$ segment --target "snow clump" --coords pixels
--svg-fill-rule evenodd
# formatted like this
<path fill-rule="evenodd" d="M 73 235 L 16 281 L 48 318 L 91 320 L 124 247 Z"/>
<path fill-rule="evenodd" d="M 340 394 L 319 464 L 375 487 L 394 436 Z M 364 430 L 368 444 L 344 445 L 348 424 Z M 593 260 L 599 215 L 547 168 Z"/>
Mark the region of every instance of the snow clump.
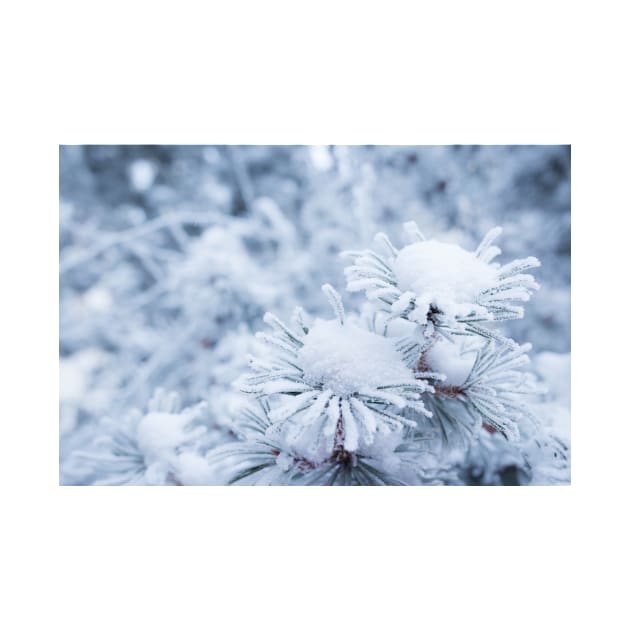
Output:
<path fill-rule="evenodd" d="M 409 245 L 400 250 L 392 265 L 400 290 L 404 292 L 411 292 L 417 296 L 415 310 L 418 318 L 422 320 L 432 305 L 448 316 L 466 315 L 479 308 L 477 298 L 482 292 L 496 285 L 498 272 L 496 267 L 481 260 L 472 252 L 467 251 L 455 244 L 428 240 Z"/>
<path fill-rule="evenodd" d="M 305 339 L 298 355 L 304 374 L 305 381 L 312 386 L 321 386 L 338 395 L 347 395 L 376 388 L 384 383 L 394 383 L 413 380 L 413 373 L 402 363 L 402 358 L 395 348 L 391 340 L 347 322 L 343 325 L 335 320 L 316 320 Z"/>
<path fill-rule="evenodd" d="M 463 385 L 470 374 L 476 359 L 477 354 L 477 350 L 459 343 L 452 342 L 441 337 L 436 339 L 435 343 L 426 351 L 424 357 L 430 370 L 436 372 L 443 374 L 446 378 L 440 383 L 445 386 L 454 386 L 458 387 Z"/>

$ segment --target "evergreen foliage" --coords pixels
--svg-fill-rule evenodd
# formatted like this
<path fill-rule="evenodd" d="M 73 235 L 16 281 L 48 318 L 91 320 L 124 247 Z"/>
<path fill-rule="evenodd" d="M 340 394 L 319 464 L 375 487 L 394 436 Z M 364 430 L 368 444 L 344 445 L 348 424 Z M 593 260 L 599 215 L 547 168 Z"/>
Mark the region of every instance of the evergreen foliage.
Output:
<path fill-rule="evenodd" d="M 60 476 L 63 484 L 326 484 L 339 485 L 569 483 L 569 292 L 569 148 L 565 147 L 146 147 L 85 146 L 60 148 Z"/>
<path fill-rule="evenodd" d="M 530 344 L 520 346 L 490 327 L 497 322 L 523 316 L 524 311 L 512 302 L 526 301 L 538 286 L 531 275 L 521 273 L 540 264 L 534 257 L 502 265 L 490 263 L 501 251 L 492 243 L 501 230 L 492 229 L 474 253 L 434 241 L 419 259 L 395 248 L 383 233 L 375 237 L 385 250 L 384 256 L 371 250 L 346 254 L 355 264 L 345 269 L 349 291 L 364 291 L 370 303 L 372 325 L 346 314 L 339 294 L 329 285 L 323 285 L 336 319 L 307 323 L 299 310 L 294 331 L 268 312 L 264 319 L 273 331 L 258 336 L 271 350 L 261 358 L 251 358 L 250 373 L 243 382 L 243 390 L 256 399 L 256 405 L 243 411 L 240 428 L 243 443 L 221 447 L 209 453 L 210 460 L 230 471 L 227 483 L 362 485 L 424 483 L 464 483 L 476 474 L 482 480 L 491 481 L 483 464 L 494 455 L 505 456 L 505 449 L 516 459 L 504 468 L 517 466 L 531 474 L 533 460 L 542 461 L 550 445 L 530 404 L 539 389 L 531 373 L 524 371 Z M 556 437 L 550 474 L 562 479 L 568 467 L 568 446 Z M 403 226 L 415 243 L 428 243 L 413 222 Z M 407 277 L 416 291 L 402 291 L 400 277 Z M 384 323 L 379 334 L 374 324 L 379 317 Z M 401 322 L 406 324 L 400 336 L 394 332 Z M 454 464 L 454 457 L 463 452 L 464 460 Z"/>

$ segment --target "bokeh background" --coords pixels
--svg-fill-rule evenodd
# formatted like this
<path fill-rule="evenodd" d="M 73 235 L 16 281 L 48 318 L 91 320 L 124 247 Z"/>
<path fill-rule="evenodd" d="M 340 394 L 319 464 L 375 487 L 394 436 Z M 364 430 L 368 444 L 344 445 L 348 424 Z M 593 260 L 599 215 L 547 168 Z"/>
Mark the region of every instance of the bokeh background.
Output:
<path fill-rule="evenodd" d="M 506 331 L 518 341 L 533 343 L 534 368 L 550 386 L 550 396 L 569 405 L 570 296 L 570 146 L 118 146 L 60 146 L 60 459 L 92 437 L 97 421 L 104 416 L 117 417 L 133 408 L 144 408 L 156 387 L 179 392 L 185 404 L 206 400 L 209 404 L 209 422 L 219 434 L 229 431 L 230 418 L 238 397 L 231 384 L 244 370 L 252 344 L 252 332 L 262 329 L 262 315 L 269 310 L 286 319 L 297 304 L 314 314 L 329 314 L 320 286 L 328 281 L 340 290 L 348 309 L 358 305 L 361 296 L 345 293 L 341 250 L 371 247 L 373 235 L 382 230 L 400 245 L 402 222 L 414 219 L 428 237 L 442 238 L 472 249 L 492 226 L 503 225 L 501 261 L 534 255 L 543 263 L 535 275 L 543 286 L 527 306 L 525 320 L 510 322 Z"/>

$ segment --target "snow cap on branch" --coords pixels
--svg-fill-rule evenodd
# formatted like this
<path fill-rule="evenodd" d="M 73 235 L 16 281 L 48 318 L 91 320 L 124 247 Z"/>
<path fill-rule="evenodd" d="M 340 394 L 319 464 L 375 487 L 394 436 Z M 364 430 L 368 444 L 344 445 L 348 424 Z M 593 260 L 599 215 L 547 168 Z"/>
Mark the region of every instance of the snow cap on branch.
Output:
<path fill-rule="evenodd" d="M 328 284 L 322 288 L 329 298 L 337 320 L 315 320 L 312 326 L 294 332 L 274 317 L 267 314 L 265 320 L 275 331 L 259 336 L 272 348 L 272 360 L 252 362 L 252 372 L 245 382 L 245 391 L 268 401 L 270 405 L 269 418 L 272 424 L 267 433 L 283 447 L 312 462 L 321 462 L 340 452 L 355 453 L 373 444 L 379 437 L 415 424 L 403 411 L 428 415 L 420 396 L 433 388 L 417 376 L 405 364 L 393 341 L 346 320 L 340 297 Z"/>
<path fill-rule="evenodd" d="M 182 409 L 180 397 L 175 393 L 157 389 L 149 402 L 146 414 L 136 410 L 118 420 L 105 419 L 101 422 L 102 434 L 84 450 L 74 452 L 67 466 L 68 474 L 75 474 L 77 483 L 90 483 L 91 476 L 95 476 L 97 485 L 165 485 L 184 484 L 191 485 L 212 483 L 209 467 L 202 454 L 207 440 L 207 428 L 200 423 L 207 405 L 203 403 Z"/>
<path fill-rule="evenodd" d="M 377 303 L 393 317 L 401 317 L 425 326 L 430 321 L 442 327 L 455 328 L 468 333 L 484 334 L 477 322 L 496 321 L 523 317 L 523 309 L 513 303 L 529 300 L 531 292 L 539 288 L 533 277 L 521 272 L 540 265 L 539 261 L 532 257 L 502 266 L 491 261 L 501 250 L 492 244 L 501 232 L 501 228 L 495 228 L 488 233 L 474 253 L 466 250 L 457 245 L 426 239 L 414 222 L 407 222 L 403 228 L 408 239 L 414 241 L 398 251 L 384 234 L 378 234 L 376 238 L 388 253 L 383 257 L 370 250 L 343 253 L 355 263 L 345 269 L 348 291 L 364 291 L 368 299 Z"/>

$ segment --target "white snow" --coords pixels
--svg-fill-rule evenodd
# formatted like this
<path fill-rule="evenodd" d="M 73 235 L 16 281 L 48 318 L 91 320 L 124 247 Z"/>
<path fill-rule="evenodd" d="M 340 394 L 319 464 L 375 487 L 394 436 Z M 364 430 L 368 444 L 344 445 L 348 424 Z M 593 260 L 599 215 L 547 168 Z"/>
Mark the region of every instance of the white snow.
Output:
<path fill-rule="evenodd" d="M 207 459 L 196 452 L 190 451 L 185 451 L 180 453 L 177 459 L 176 474 L 178 481 L 184 485 L 212 485 L 214 481 L 213 475 L 213 471 Z"/>
<path fill-rule="evenodd" d="M 143 192 L 149 189 L 152 185 L 157 174 L 157 170 L 154 164 L 148 160 L 140 159 L 131 163 L 129 167 L 128 174 L 131 183 L 134 189 L 140 192 Z"/>
<path fill-rule="evenodd" d="M 107 288 L 96 286 L 90 289 L 82 296 L 85 306 L 92 311 L 97 312 L 105 312 L 110 310 L 113 305 L 113 298 L 111 293 Z"/>
<path fill-rule="evenodd" d="M 333 159 L 327 146 L 321 145 L 314 145 L 309 147 L 309 156 L 312 163 L 316 170 L 321 171 L 329 171 L 334 165 Z"/>
<path fill-rule="evenodd" d="M 79 412 L 83 410 L 94 413 L 106 407 L 108 401 L 103 399 L 105 393 L 103 389 L 93 386 L 93 380 L 96 372 L 108 363 L 111 357 L 108 353 L 97 348 L 92 347 L 80 351 L 68 357 L 60 357 L 59 362 L 60 429 L 60 433 L 64 434 L 75 429 L 79 418 Z"/>
<path fill-rule="evenodd" d="M 143 456 L 146 467 L 145 478 L 148 484 L 163 485 L 170 474 L 174 474 L 178 481 L 187 485 L 206 484 L 210 473 L 203 459 L 195 450 L 195 443 L 206 431 L 205 427 L 199 426 L 193 428 L 189 426 L 196 414 L 191 409 L 178 413 L 169 413 L 161 411 L 150 411 L 139 422 L 136 435 L 138 446 Z M 179 452 L 181 447 L 192 447 L 190 451 Z"/>
<path fill-rule="evenodd" d="M 571 383 L 571 353 L 561 354 L 550 352 L 540 352 L 534 359 L 534 366 L 537 372 L 541 375 L 548 386 L 552 397 L 569 407 L 571 395 L 570 389 Z"/>
<path fill-rule="evenodd" d="M 533 358 L 533 367 L 543 379 L 548 389 L 547 400 L 538 406 L 538 414 L 548 426 L 550 432 L 570 444 L 571 440 L 571 353 L 562 354 L 550 352 L 541 352 Z"/>
<path fill-rule="evenodd" d="M 364 322 L 364 326 L 369 327 L 373 326 L 374 332 L 381 336 L 385 336 L 391 338 L 408 337 L 413 335 L 416 330 L 416 324 L 410 321 L 401 318 L 391 319 L 388 313 L 377 309 L 372 302 L 366 302 L 361 308 L 361 316 L 357 321 Z M 351 313 L 348 318 L 351 322 L 353 317 Z"/>
<path fill-rule="evenodd" d="M 440 385 L 446 385 L 459 386 L 463 384 L 470 373 L 475 361 L 476 356 L 476 352 L 466 348 L 457 343 L 451 342 L 443 338 L 438 338 L 434 344 L 425 352 L 425 359 L 430 370 L 444 374 L 446 378 Z"/>
<path fill-rule="evenodd" d="M 342 326 L 337 320 L 316 320 L 305 339 L 304 344 L 298 354 L 300 364 L 304 372 L 304 378 L 307 383 L 314 386 L 320 385 L 338 395 L 345 395 L 370 389 L 385 384 L 413 380 L 413 375 L 403 363 L 391 340 L 361 328 L 349 322 Z"/>
<path fill-rule="evenodd" d="M 475 304 L 477 296 L 484 290 L 493 286 L 497 280 L 497 269 L 477 258 L 474 253 L 465 250 L 458 245 L 430 240 L 409 245 L 400 250 L 392 265 L 401 291 L 412 291 L 418 298 L 417 302 L 421 311 L 420 316 L 424 315 L 432 303 L 445 313 L 453 315 L 459 313 L 466 314 Z"/>
<path fill-rule="evenodd" d="M 84 398 L 88 393 L 90 381 L 95 370 L 103 366 L 109 358 L 109 354 L 97 348 L 87 348 L 76 353 L 68 357 L 60 358 L 59 362 L 60 384 L 60 399 L 62 403 L 80 404 Z"/>
<path fill-rule="evenodd" d="M 172 464 L 176 459 L 178 447 L 194 444 L 206 431 L 206 426 L 191 426 L 194 420 L 198 420 L 202 411 L 206 409 L 205 402 L 179 411 L 181 404 L 180 398 L 176 393 L 157 390 L 149 404 L 149 412 L 141 418 L 138 424 L 136 435 L 138 446 L 144 457 L 147 465 L 156 462 Z"/>
<path fill-rule="evenodd" d="M 190 421 L 190 417 L 176 413 L 150 412 L 143 417 L 138 426 L 137 433 L 138 445 L 145 456 L 160 456 L 174 452 L 177 447 L 189 439 L 186 427 Z"/>
<path fill-rule="evenodd" d="M 269 197 L 259 197 L 253 201 L 253 212 L 257 215 L 265 220 L 278 243 L 282 247 L 287 247 L 296 242 L 296 233 L 293 224 L 289 221 L 275 201 Z"/>

